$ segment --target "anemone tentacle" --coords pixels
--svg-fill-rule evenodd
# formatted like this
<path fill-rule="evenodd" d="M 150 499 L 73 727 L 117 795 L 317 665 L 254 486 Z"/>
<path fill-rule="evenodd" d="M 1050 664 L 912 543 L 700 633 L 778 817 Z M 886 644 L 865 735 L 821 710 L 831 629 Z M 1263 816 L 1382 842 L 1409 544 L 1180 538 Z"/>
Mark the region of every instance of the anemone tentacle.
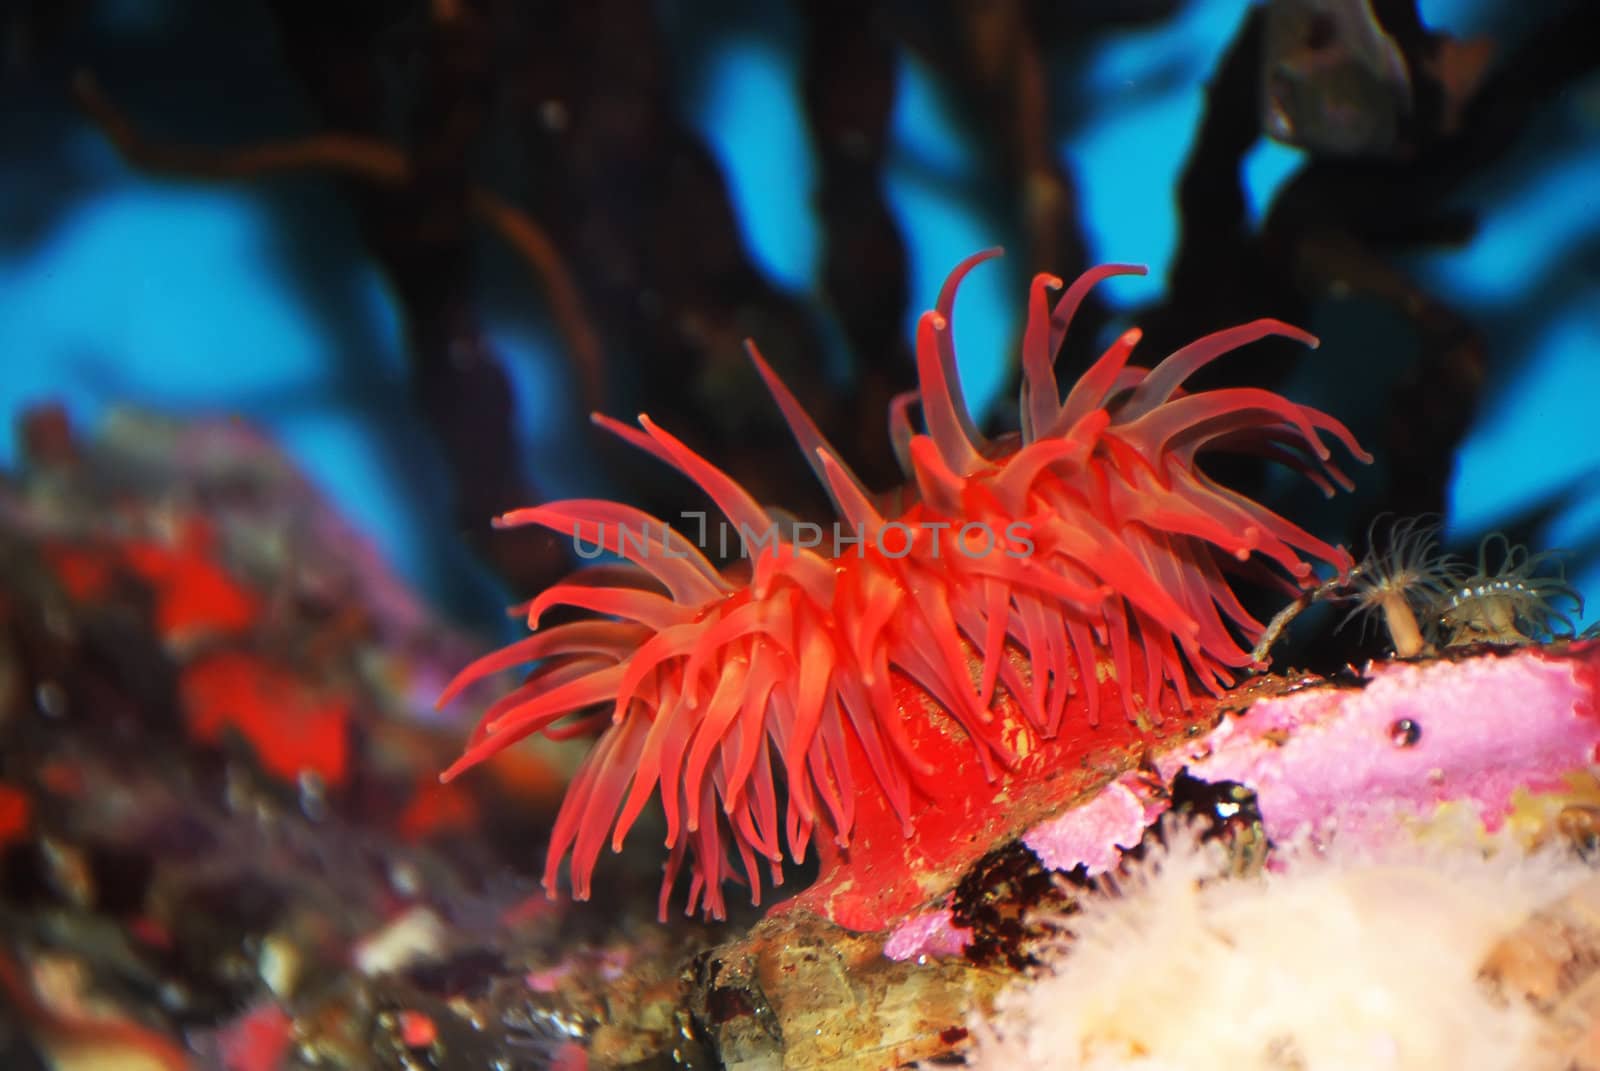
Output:
<path fill-rule="evenodd" d="M 1289 584 L 1310 584 L 1314 561 L 1347 572 L 1349 555 L 1207 476 L 1195 464 L 1202 452 L 1247 449 L 1289 466 L 1327 492 L 1350 483 L 1330 457 L 1334 442 L 1361 462 L 1370 459 L 1339 420 L 1263 389 L 1183 390 L 1190 375 L 1239 346 L 1273 335 L 1317 345 L 1312 335 L 1268 318 L 1203 336 L 1148 369 L 1129 364 L 1141 333 L 1128 328 L 1061 397 L 1055 358 L 1076 311 L 1098 281 L 1145 270 L 1117 263 L 1089 270 L 1070 285 L 1043 273 L 1030 284 L 1021 359 L 1020 437 L 985 440 L 966 407 L 950 332 L 958 288 L 966 273 L 999 252 L 989 249 L 961 261 L 916 329 L 918 389 L 891 402 L 888 433 L 908 485 L 879 495 L 866 489 L 752 344 L 747 353 L 853 539 L 827 553 L 779 533 L 771 514 L 721 469 L 642 415 L 636 428 L 597 414 L 594 422 L 673 467 L 708 495 L 731 525 L 759 534 L 747 583 L 719 572 L 689 540 L 652 516 L 615 503 L 578 499 L 509 512 L 497 524 L 537 524 L 627 560 L 625 565 L 595 566 L 537 596 L 526 608 L 533 635 L 467 666 L 440 700 L 515 664 L 534 663 L 529 679 L 490 707 L 447 779 L 524 737 L 598 730 L 598 741 L 575 775 L 552 831 L 543 884 L 553 893 L 569 854 L 573 896 L 586 898 L 604 844 L 617 851 L 649 803 L 659 798 L 667 824 L 662 911 L 685 863 L 690 869 L 688 908 L 722 916 L 726 880 L 745 880 L 758 903 L 763 859 L 774 885 L 820 833 L 842 848 L 851 844 L 857 791 L 882 792 L 909 836 L 933 773 L 906 729 L 906 719 L 929 716 L 896 703 L 893 680 L 910 684 L 943 711 L 991 780 L 1017 759 L 995 707 L 1004 693 L 1040 737 L 1055 736 L 1073 710 L 1094 726 L 1104 717 L 1097 677 L 1113 673 L 1128 719 L 1155 719 L 1165 694 L 1184 707 L 1229 685 L 1263 627 L 1242 605 L 1226 578 L 1245 561 Z M 558 603 L 592 614 L 586 621 L 540 627 L 540 613 Z M 859 756 L 873 784 L 857 785 L 851 756 Z"/>

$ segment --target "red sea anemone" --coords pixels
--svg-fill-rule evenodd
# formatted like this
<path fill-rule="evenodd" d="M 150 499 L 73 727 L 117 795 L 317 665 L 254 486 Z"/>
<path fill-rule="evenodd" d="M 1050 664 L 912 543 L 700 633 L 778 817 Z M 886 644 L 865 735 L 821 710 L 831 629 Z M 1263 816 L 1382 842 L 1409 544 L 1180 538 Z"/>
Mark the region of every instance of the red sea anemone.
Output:
<path fill-rule="evenodd" d="M 1096 724 L 1103 715 L 1154 721 L 1166 690 L 1187 707 L 1196 687 L 1214 694 L 1229 685 L 1262 627 L 1241 605 L 1224 574 L 1245 568 L 1307 582 L 1313 558 L 1347 571 L 1350 556 L 1206 476 L 1195 463 L 1201 450 L 1257 451 L 1301 471 L 1326 491 L 1349 482 L 1331 460 L 1324 435 L 1369 461 L 1341 422 L 1261 388 L 1184 393 L 1182 382 L 1223 353 L 1273 334 L 1317 345 L 1312 335 L 1267 318 L 1202 337 L 1148 370 L 1127 364 L 1140 332 L 1127 330 L 1061 399 L 1052 364 L 1072 315 L 1099 280 L 1144 269 L 1114 264 L 1087 271 L 1050 306 L 1063 281 L 1042 273 L 1032 281 L 1022 349 L 1021 436 L 989 441 L 977 431 L 962 398 L 949 326 L 958 283 L 993 250 L 962 261 L 917 327 L 918 390 L 890 407 L 890 435 L 910 483 L 887 496 L 866 491 L 752 345 L 749 352 L 844 523 L 780 528 L 774 517 L 722 471 L 642 415 L 638 430 L 597 415 L 596 422 L 694 480 L 745 539 L 749 579 L 721 574 L 691 542 L 654 517 L 610 501 L 572 500 L 509 512 L 499 525 L 539 524 L 632 563 L 597 566 L 543 592 L 526 607 L 532 635 L 465 668 L 440 702 L 482 677 L 524 662 L 537 665 L 523 684 L 490 706 L 446 780 L 529 734 L 599 736 L 571 784 L 552 832 L 543 884 L 552 891 L 569 852 L 574 896 L 585 898 L 607 837 L 616 851 L 652 795 L 662 798 L 669 850 L 661 908 L 686 857 L 693 874 L 688 906 L 721 917 L 730 843 L 757 897 L 762 859 L 779 881 L 784 851 L 799 861 L 818 826 L 841 848 L 850 845 L 858 791 L 882 792 L 910 837 L 913 799 L 939 777 L 906 730 L 909 719 L 930 716 L 895 700 L 891 677 L 920 689 L 970 743 L 972 758 L 991 779 L 1017 759 L 1015 734 L 992 711 L 999 691 L 1007 692 L 1037 735 L 1054 737 L 1070 709 Z M 542 613 L 559 604 L 590 612 L 591 618 L 539 629 Z M 1096 683 L 1112 673 L 1124 708 L 1107 715 Z M 919 399 L 923 431 L 914 429 L 909 410 Z M 857 785 L 851 768 L 870 770 L 871 785 Z"/>

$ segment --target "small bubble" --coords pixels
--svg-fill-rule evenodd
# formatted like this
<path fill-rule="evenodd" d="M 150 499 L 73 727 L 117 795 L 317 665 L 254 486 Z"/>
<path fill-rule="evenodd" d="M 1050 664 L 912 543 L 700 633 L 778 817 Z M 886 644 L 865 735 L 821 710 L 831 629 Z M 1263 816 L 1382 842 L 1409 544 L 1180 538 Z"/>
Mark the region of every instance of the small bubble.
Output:
<path fill-rule="evenodd" d="M 326 786 L 320 774 L 312 770 L 302 769 L 299 773 L 298 780 L 300 809 L 307 819 L 313 822 L 319 822 L 325 819 L 328 813 L 326 794 Z"/>
<path fill-rule="evenodd" d="M 68 709 L 67 696 L 65 690 L 59 683 L 47 680 L 39 683 L 35 690 L 35 702 L 40 712 L 49 718 L 58 719 L 65 717 Z"/>
<path fill-rule="evenodd" d="M 192 997 L 188 989 L 180 982 L 172 980 L 167 980 L 160 985 L 157 991 L 157 997 L 162 1007 L 169 1012 L 181 1012 L 187 1010 L 191 1005 Z"/>
<path fill-rule="evenodd" d="M 389 879 L 391 887 L 396 893 L 404 897 L 411 898 L 418 896 L 421 891 L 422 879 L 415 866 L 408 862 L 394 861 L 389 866 Z"/>
<path fill-rule="evenodd" d="M 1411 747 L 1418 743 L 1422 734 L 1422 729 L 1419 723 L 1409 718 L 1395 720 L 1390 727 L 1390 740 L 1398 747 Z"/>
<path fill-rule="evenodd" d="M 542 125 L 548 130 L 554 132 L 564 131 L 568 127 L 571 118 L 569 110 L 564 102 L 554 99 L 547 99 L 539 105 L 538 114 Z"/>

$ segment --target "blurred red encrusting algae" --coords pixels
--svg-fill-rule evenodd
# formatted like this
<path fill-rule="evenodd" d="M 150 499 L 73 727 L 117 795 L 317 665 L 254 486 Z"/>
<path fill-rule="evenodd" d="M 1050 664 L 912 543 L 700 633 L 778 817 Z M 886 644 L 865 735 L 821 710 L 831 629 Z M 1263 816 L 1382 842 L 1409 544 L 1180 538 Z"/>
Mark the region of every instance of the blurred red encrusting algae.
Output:
<path fill-rule="evenodd" d="M 1316 346 L 1315 337 L 1268 318 L 1205 335 L 1149 369 L 1128 365 L 1140 332 L 1126 330 L 1062 398 L 1052 366 L 1072 316 L 1092 286 L 1109 276 L 1145 273 L 1139 266 L 1101 265 L 1068 286 L 1046 273 L 1032 280 L 1022 350 L 1021 435 L 989 442 L 979 433 L 963 401 L 950 331 L 957 286 L 993 249 L 961 262 L 917 327 L 918 390 L 892 404 L 889 431 L 909 485 L 884 496 L 867 492 L 752 346 L 749 353 L 842 519 L 827 547 L 815 525 L 781 532 L 774 517 L 714 465 L 642 415 L 638 430 L 597 415 L 596 422 L 694 480 L 745 538 L 749 580 L 720 573 L 689 540 L 640 510 L 601 500 L 569 500 L 507 513 L 499 525 L 538 524 L 630 561 L 633 567 L 602 566 L 546 590 L 526 607 L 532 635 L 466 667 L 441 698 L 446 703 L 470 683 L 516 664 L 537 663 L 526 682 L 490 706 L 446 780 L 531 733 L 563 738 L 596 731 L 599 737 L 574 778 L 554 826 L 543 882 L 552 893 L 569 851 L 574 897 L 585 898 L 608 831 L 614 851 L 657 791 L 664 805 L 669 850 L 660 911 L 686 858 L 692 867 L 688 909 L 723 916 L 730 839 L 758 903 L 761 858 L 781 880 L 783 848 L 798 862 L 820 820 L 838 848 L 850 847 L 859 791 L 881 793 L 908 839 L 915 834 L 913 801 L 936 797 L 946 776 L 929 762 L 931 736 L 963 738 L 989 782 L 1015 767 L 1032 741 L 1054 739 L 1069 712 L 1094 727 L 1106 715 L 1146 724 L 1228 686 L 1263 626 L 1242 607 L 1224 574 L 1257 555 L 1266 571 L 1306 585 L 1313 559 L 1348 570 L 1348 554 L 1207 477 L 1194 463 L 1202 449 L 1250 449 L 1298 470 L 1328 493 L 1350 482 L 1331 459 L 1325 434 L 1362 461 L 1370 460 L 1340 421 L 1263 389 L 1237 388 L 1185 393 L 1180 387 L 1196 371 L 1232 349 L 1274 334 Z M 539 630 L 542 613 L 562 604 L 594 616 Z M 1100 685 L 1110 680 L 1122 708 L 1107 713 Z M 1001 703 L 1020 710 L 1024 727 L 995 713 Z M 908 411 L 919 399 L 923 431 L 914 430 Z M 950 723 L 931 735 L 919 723 L 933 718 Z M 872 784 L 858 785 L 851 769 L 868 771 Z M 779 824 L 779 778 L 788 793 Z M 908 685 L 927 701 L 904 702 Z"/>

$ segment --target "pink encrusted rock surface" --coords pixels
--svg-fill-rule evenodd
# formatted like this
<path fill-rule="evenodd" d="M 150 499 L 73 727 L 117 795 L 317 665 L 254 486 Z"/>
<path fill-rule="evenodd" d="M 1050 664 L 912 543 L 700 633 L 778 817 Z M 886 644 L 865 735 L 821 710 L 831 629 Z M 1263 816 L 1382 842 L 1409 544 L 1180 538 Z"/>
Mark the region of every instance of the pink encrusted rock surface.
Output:
<path fill-rule="evenodd" d="M 1162 776 L 1170 778 L 1182 768 L 1203 781 L 1237 781 L 1255 792 L 1267 835 L 1276 841 L 1336 829 L 1343 836 L 1382 838 L 1395 833 L 1405 818 L 1428 818 L 1446 803 L 1470 803 L 1488 832 L 1497 830 L 1511 809 L 1513 793 L 1520 788 L 1536 792 L 1560 787 L 1564 775 L 1593 763 L 1600 740 L 1600 719 L 1596 713 L 1596 684 L 1600 677 L 1600 646 L 1591 641 L 1559 649 L 1528 648 L 1425 663 L 1369 665 L 1360 687 L 1329 685 L 1255 703 L 1243 714 L 1227 716 L 1208 736 L 1156 760 Z"/>
<path fill-rule="evenodd" d="M 1082 864 L 1091 877 L 1116 867 L 1123 850 L 1138 844 L 1147 829 L 1170 805 L 1164 794 L 1152 789 L 1145 774 L 1129 771 L 1108 784 L 1091 799 L 1035 826 L 1021 838 L 1048 869 L 1068 871 Z M 885 942 L 884 953 L 889 959 L 902 961 L 924 956 L 961 955 L 974 938 L 972 930 L 956 925 L 949 907 L 913 914 L 893 929 Z"/>
<path fill-rule="evenodd" d="M 972 930 L 957 927 L 954 923 L 951 911 L 946 908 L 916 914 L 905 920 L 892 931 L 884 946 L 884 954 L 891 960 L 902 961 L 923 956 L 949 956 L 961 954 L 972 941 Z"/>
<path fill-rule="evenodd" d="M 1023 836 L 1023 841 L 1049 869 L 1068 871 L 1082 864 L 1090 877 L 1114 868 L 1121 858 L 1121 851 L 1139 844 L 1147 827 L 1169 807 L 1168 801 L 1152 792 L 1141 774 L 1127 773 L 1111 782 L 1092 799 L 1036 826 Z"/>
<path fill-rule="evenodd" d="M 1162 786 L 1184 770 L 1202 782 L 1236 782 L 1254 791 L 1266 834 L 1280 844 L 1299 837 L 1335 834 L 1358 843 L 1383 844 L 1404 833 L 1407 819 L 1430 819 L 1446 804 L 1468 804 L 1489 833 L 1503 825 L 1519 789 L 1535 792 L 1563 789 L 1567 775 L 1591 767 L 1600 752 L 1600 640 L 1559 647 L 1498 650 L 1430 662 L 1370 663 L 1357 683 L 1325 682 L 1255 701 L 1241 712 L 1227 714 L 1211 732 L 1154 758 L 1155 776 L 1139 771 L 1124 772 L 1087 801 L 1033 826 L 1021 839 L 1050 870 L 1066 871 L 1082 865 L 1090 876 L 1111 870 L 1170 804 Z M 914 915 L 891 932 L 884 953 L 894 959 L 958 954 L 970 940 L 970 932 L 954 925 L 948 908 Z"/>

